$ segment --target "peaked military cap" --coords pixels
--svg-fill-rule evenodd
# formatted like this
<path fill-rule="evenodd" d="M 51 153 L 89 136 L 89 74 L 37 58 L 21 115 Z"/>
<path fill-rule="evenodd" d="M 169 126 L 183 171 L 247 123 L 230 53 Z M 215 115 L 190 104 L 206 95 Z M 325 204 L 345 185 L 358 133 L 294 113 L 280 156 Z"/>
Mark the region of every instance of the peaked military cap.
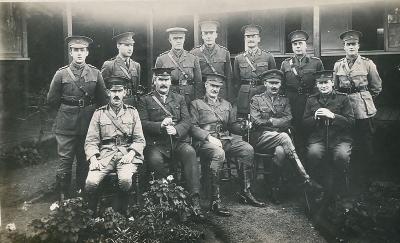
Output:
<path fill-rule="evenodd" d="M 69 36 L 65 38 L 66 43 L 68 43 L 68 46 L 74 48 L 86 48 L 94 41 L 90 38 L 85 36 Z"/>
<path fill-rule="evenodd" d="M 210 74 L 205 74 L 205 81 L 215 85 L 222 86 L 225 80 L 225 76 L 217 73 L 208 73 Z"/>
<path fill-rule="evenodd" d="M 118 43 L 129 44 L 134 44 L 135 42 L 133 38 L 134 34 L 135 36 L 134 32 L 125 32 L 117 35 L 112 38 L 114 40 Z"/>
<path fill-rule="evenodd" d="M 107 78 L 106 77 L 105 82 L 106 84 L 108 89 L 111 90 L 122 90 L 126 85 L 128 81 L 125 77 L 117 76 L 111 76 Z"/>
<path fill-rule="evenodd" d="M 159 67 L 155 67 L 157 68 L 152 68 L 153 74 L 158 77 L 162 79 L 167 79 L 171 76 L 171 72 L 175 69 L 171 68 L 167 68 Z"/>
<path fill-rule="evenodd" d="M 309 37 L 308 33 L 302 30 L 296 30 L 291 32 L 288 34 L 288 38 L 292 41 L 290 42 L 301 41 L 307 41 Z"/>
<path fill-rule="evenodd" d="M 362 33 L 359 31 L 353 30 L 349 30 L 340 34 L 340 39 L 344 40 L 342 41 L 344 42 L 357 43 L 362 36 Z"/>
<path fill-rule="evenodd" d="M 216 21 L 203 21 L 199 23 L 201 31 L 217 31 L 217 29 L 219 25 L 220 24 Z"/>
<path fill-rule="evenodd" d="M 188 30 L 186 28 L 178 27 L 174 27 L 166 29 L 166 32 L 170 34 L 178 33 L 185 34 Z"/>
<path fill-rule="evenodd" d="M 323 71 L 319 71 L 314 73 L 314 77 L 317 83 L 318 82 L 332 80 L 333 82 L 333 70 L 325 70 Z"/>
<path fill-rule="evenodd" d="M 253 35 L 260 34 L 262 31 L 262 27 L 258 25 L 254 24 L 248 24 L 250 25 L 246 25 L 241 28 L 241 32 L 242 31 L 244 35 Z"/>
<path fill-rule="evenodd" d="M 259 78 L 264 81 L 277 81 L 281 82 L 283 80 L 283 76 L 284 76 L 283 72 L 277 69 L 273 69 L 266 71 L 259 75 Z"/>

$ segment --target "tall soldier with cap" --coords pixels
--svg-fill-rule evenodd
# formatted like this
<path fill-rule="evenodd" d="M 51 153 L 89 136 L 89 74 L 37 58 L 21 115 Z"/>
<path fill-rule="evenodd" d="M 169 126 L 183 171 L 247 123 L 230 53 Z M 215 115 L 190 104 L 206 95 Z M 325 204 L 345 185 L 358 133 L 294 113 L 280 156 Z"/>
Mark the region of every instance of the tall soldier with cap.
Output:
<path fill-rule="evenodd" d="M 263 84 L 259 82 L 258 76 L 265 71 L 276 68 L 275 58 L 270 53 L 259 48 L 259 44 L 261 40 L 260 35 L 262 30 L 261 26 L 252 24 L 241 27 L 244 36 L 246 51 L 236 56 L 234 60 L 233 75 L 234 96 L 237 97 L 237 107 L 238 117 L 246 118 L 250 111 L 250 103 L 252 96 L 263 92 L 264 88 Z"/>
<path fill-rule="evenodd" d="M 188 106 L 192 100 L 201 95 L 202 91 L 202 83 L 201 70 L 198 58 L 194 55 L 183 49 L 187 29 L 178 27 L 166 29 L 166 31 L 169 35 L 168 39 L 171 45 L 171 49 L 163 53 L 157 57 L 155 65 L 156 68 L 172 68 L 173 70 L 171 74 L 171 90 L 183 95 Z"/>
<path fill-rule="evenodd" d="M 143 134 L 142 127 L 138 112 L 133 106 L 124 104 L 123 99 L 127 93 L 125 88 L 130 79 L 115 76 L 106 79 L 108 89 L 109 99 L 108 105 L 102 106 L 95 111 L 91 120 L 85 142 L 85 151 L 87 160 L 90 162 L 90 168 L 86 182 L 85 191 L 89 206 L 96 213 L 98 197 L 98 186 L 105 176 L 111 172 L 116 171 L 118 176 L 118 197 L 114 206 L 116 211 L 125 214 L 128 206 L 128 201 L 129 191 L 131 187 L 133 174 L 137 172 L 138 164 L 143 164 L 143 150 L 145 146 L 145 139 Z"/>
<path fill-rule="evenodd" d="M 305 148 L 304 147 L 305 136 L 302 127 L 302 121 L 306 100 L 309 95 L 315 93 L 315 81 L 313 74 L 317 71 L 325 70 L 322 62 L 319 58 L 311 56 L 307 54 L 307 46 L 306 42 L 309 37 L 308 33 L 302 30 L 296 30 L 287 35 L 292 44 L 293 56 L 284 60 L 281 65 L 281 70 L 284 74 L 284 78 L 282 84 L 284 90 L 288 96 L 291 107 L 291 111 L 293 116 L 294 134 L 294 138 L 296 146 L 302 157 Z"/>
<path fill-rule="evenodd" d="M 355 118 L 354 135 L 355 142 L 359 145 L 361 149 L 360 154 L 364 155 L 363 160 L 372 163 L 371 159 L 374 159 L 373 138 L 374 127 L 373 118 L 377 111 L 373 99 L 378 96 L 382 89 L 382 81 L 377 70 L 376 66 L 373 61 L 365 57 L 360 56 L 358 53 L 360 47 L 359 40 L 362 36 L 361 32 L 353 30 L 349 30 L 341 34 L 340 37 L 343 40 L 346 57 L 337 61 L 334 66 L 334 80 L 336 88 L 341 92 L 348 94 L 353 108 Z"/>
<path fill-rule="evenodd" d="M 343 192 L 349 165 L 352 146 L 352 138 L 350 131 L 354 124 L 354 115 L 350 100 L 347 94 L 337 92 L 333 88 L 334 84 L 333 79 L 333 71 L 320 71 L 315 74 L 317 88 L 319 92 L 310 96 L 306 102 L 304 117 L 304 125 L 309 133 L 307 144 L 307 159 L 312 177 L 324 185 L 331 193 L 333 188 L 337 189 L 339 193 Z M 327 175 L 322 174 L 321 165 L 334 172 Z M 334 179 L 335 186 L 332 185 L 332 175 Z M 324 177 L 326 181 L 322 181 Z"/>
<path fill-rule="evenodd" d="M 195 146 L 203 162 L 209 163 L 209 170 L 211 182 L 211 193 L 210 210 L 218 215 L 225 216 L 230 216 L 230 212 L 221 207 L 219 193 L 219 173 L 222 167 L 226 154 L 237 159 L 239 166 L 239 171 L 242 187 L 239 195 L 243 202 L 259 207 L 263 207 L 265 205 L 255 199 L 250 190 L 250 174 L 253 163 L 254 151 L 250 144 L 242 140 L 241 135 L 245 129 L 236 120 L 236 112 L 228 101 L 218 97 L 219 91 L 224 81 L 225 77 L 219 74 L 207 74 L 205 85 L 206 93 L 203 98 L 192 101 L 190 110 L 193 124 L 192 131 Z"/>
<path fill-rule="evenodd" d="M 220 93 L 220 97 L 225 99 L 229 101 L 233 101 L 232 88 L 232 69 L 230 57 L 230 53 L 228 49 L 218 44 L 216 44 L 216 40 L 218 36 L 217 30 L 219 23 L 215 21 L 204 21 L 200 23 L 201 35 L 204 43 L 190 51 L 199 58 L 202 75 L 204 80 L 205 74 L 211 73 L 215 73 L 220 74 L 226 77 L 226 80 L 221 88 Z"/>
<path fill-rule="evenodd" d="M 57 169 L 57 186 L 60 193 L 61 201 L 69 191 L 72 173 L 72 166 L 75 156 L 77 160 L 76 179 L 78 188 L 83 190 L 87 174 L 88 166 L 83 148 L 88 127 L 96 105 L 102 105 L 106 103 L 107 97 L 106 90 L 103 79 L 99 70 L 92 65 L 86 64 L 85 59 L 89 54 L 88 47 L 92 40 L 84 36 L 72 36 L 65 38 L 69 48 L 69 53 L 73 59 L 70 64 L 59 69 L 55 74 L 51 82 L 49 91 L 47 95 L 47 101 L 49 105 L 59 110 L 55 119 L 54 130 L 56 137 L 60 162 Z"/>
<path fill-rule="evenodd" d="M 129 81 L 126 88 L 126 94 L 124 102 L 126 104 L 132 105 L 136 105 L 136 92 L 140 83 L 140 77 L 141 67 L 139 63 L 132 60 L 131 58 L 133 51 L 135 42 L 133 38 L 134 34 L 133 32 L 126 32 L 115 36 L 111 39 L 115 40 L 118 51 L 118 55 L 114 57 L 109 60 L 105 61 L 101 69 L 101 73 L 104 79 L 108 78 L 112 76 L 118 76 L 127 78 Z"/>
<path fill-rule="evenodd" d="M 160 178 L 167 177 L 173 168 L 177 167 L 180 162 L 183 166 L 184 175 L 188 191 L 191 193 L 195 211 L 201 216 L 199 199 L 200 185 L 199 172 L 199 168 L 194 148 L 190 144 L 190 139 L 189 132 L 191 125 L 190 117 L 187 105 L 183 96 L 171 90 L 171 76 L 172 68 L 153 68 L 154 82 L 155 90 L 141 97 L 139 105 L 139 112 L 147 144 L 144 154 L 147 164 L 147 168 L 155 173 L 156 178 Z"/>
<path fill-rule="evenodd" d="M 250 108 L 251 120 L 253 125 L 252 140 L 256 152 L 267 153 L 274 153 L 273 161 L 275 166 L 282 168 L 289 158 L 293 162 L 299 173 L 305 186 L 311 186 L 315 188 L 321 188 L 315 182 L 311 182 L 310 177 L 305 170 L 300 160 L 290 137 L 287 132 L 291 124 L 292 117 L 289 100 L 285 95 L 279 94 L 280 89 L 283 78 L 283 74 L 280 70 L 272 69 L 261 74 L 260 79 L 263 80 L 267 90 L 264 93 L 253 96 Z M 269 182 L 272 184 L 270 188 L 271 199 L 276 202 L 279 202 L 280 179 L 281 169 L 276 169 L 273 173 Z"/>

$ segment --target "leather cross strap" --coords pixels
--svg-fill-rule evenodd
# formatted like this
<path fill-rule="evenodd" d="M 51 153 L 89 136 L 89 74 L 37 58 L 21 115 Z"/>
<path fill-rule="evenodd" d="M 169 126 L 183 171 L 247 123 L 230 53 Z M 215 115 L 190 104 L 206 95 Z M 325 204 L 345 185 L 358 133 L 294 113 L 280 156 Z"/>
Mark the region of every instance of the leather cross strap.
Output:
<path fill-rule="evenodd" d="M 73 83 L 79 90 L 83 92 L 85 96 L 89 97 L 91 100 L 92 98 L 89 94 L 84 88 L 83 86 L 79 86 L 77 83 L 77 79 L 76 76 L 75 76 L 69 66 L 67 69 L 66 69 L 68 73 L 73 81 Z"/>
<path fill-rule="evenodd" d="M 168 116 L 173 117 L 172 113 L 168 111 L 162 103 L 153 95 L 151 96 L 153 99 L 162 109 Z"/>
<path fill-rule="evenodd" d="M 128 134 L 125 130 L 120 122 L 112 117 L 112 116 L 107 109 L 105 112 L 106 115 L 116 127 L 119 130 L 124 134 L 122 135 L 128 136 Z"/>
<path fill-rule="evenodd" d="M 131 78 L 131 77 L 126 69 L 122 66 L 120 66 L 121 69 L 125 75 L 129 78 Z"/>
<path fill-rule="evenodd" d="M 183 75 L 186 78 L 184 79 L 189 79 L 189 76 L 188 75 L 183 69 L 175 60 L 172 56 L 171 53 L 168 53 L 168 57 L 170 58 L 173 63 L 179 70 Z"/>
<path fill-rule="evenodd" d="M 252 70 L 253 73 L 254 71 L 255 73 L 256 69 L 249 59 L 246 53 L 245 52 L 244 56 L 247 62 L 250 66 Z"/>
<path fill-rule="evenodd" d="M 221 123 L 224 123 L 224 121 L 222 117 L 210 106 L 202 99 L 199 100 L 204 103 L 216 116 L 218 120 L 220 120 Z"/>
<path fill-rule="evenodd" d="M 207 57 L 204 53 L 202 53 L 204 58 L 206 62 L 209 66 L 214 74 L 217 74 L 217 72 L 215 68 L 211 63 Z"/>

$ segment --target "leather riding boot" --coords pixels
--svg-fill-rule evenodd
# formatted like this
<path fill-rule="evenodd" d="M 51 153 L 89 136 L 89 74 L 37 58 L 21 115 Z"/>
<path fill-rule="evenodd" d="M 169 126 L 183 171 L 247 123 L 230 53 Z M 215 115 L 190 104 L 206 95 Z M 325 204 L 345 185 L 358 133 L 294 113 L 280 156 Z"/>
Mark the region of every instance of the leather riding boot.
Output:
<path fill-rule="evenodd" d="M 272 172 L 270 176 L 269 185 L 269 196 L 272 203 L 276 204 L 280 204 L 281 202 L 281 183 L 282 185 L 281 171 L 279 167 L 275 164 L 273 164 L 272 167 Z"/>
<path fill-rule="evenodd" d="M 122 214 L 123 215 L 127 215 L 127 211 L 129 202 L 129 192 L 121 191 L 119 191 L 118 196 L 117 204 L 115 205 L 114 210 Z"/>
<path fill-rule="evenodd" d="M 58 194 L 59 201 L 62 201 L 68 198 L 69 198 L 69 191 L 71 180 L 71 174 L 61 174 L 56 176 L 56 182 Z"/>
<path fill-rule="evenodd" d="M 97 213 L 97 211 L 98 197 L 97 192 L 89 192 L 91 193 L 86 192 L 85 195 L 85 200 L 86 200 L 88 204 L 88 208 L 93 211 L 93 217 L 96 217 Z"/>
<path fill-rule="evenodd" d="M 266 205 L 265 204 L 257 200 L 252 194 L 250 189 L 251 185 L 250 179 L 251 177 L 250 173 L 252 172 L 250 170 L 241 168 L 240 170 L 242 187 L 242 191 L 239 195 L 239 198 L 241 202 L 247 204 L 257 207 L 263 207 Z"/>
<path fill-rule="evenodd" d="M 203 216 L 200 204 L 200 195 L 197 193 L 193 195 L 192 196 L 193 210 L 196 217 L 200 219 L 203 219 L 204 218 L 204 214 Z"/>
<path fill-rule="evenodd" d="M 231 216 L 231 214 L 227 209 L 222 207 L 221 204 L 218 180 L 218 176 L 213 173 L 212 172 L 211 179 L 211 194 L 210 207 L 210 211 L 219 216 L 227 217 Z"/>

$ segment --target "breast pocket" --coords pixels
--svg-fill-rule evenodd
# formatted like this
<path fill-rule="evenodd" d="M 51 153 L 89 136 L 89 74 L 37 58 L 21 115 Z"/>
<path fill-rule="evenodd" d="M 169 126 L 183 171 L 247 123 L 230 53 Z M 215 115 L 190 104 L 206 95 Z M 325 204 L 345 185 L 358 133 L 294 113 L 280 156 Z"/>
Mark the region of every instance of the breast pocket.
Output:
<path fill-rule="evenodd" d="M 239 66 L 240 74 L 241 78 L 250 78 L 251 69 L 248 63 L 240 63 Z"/>
<path fill-rule="evenodd" d="M 155 107 L 150 107 L 148 110 L 149 118 L 149 120 L 156 121 L 157 121 L 161 120 L 162 116 L 161 112 L 161 108 Z"/>
<path fill-rule="evenodd" d="M 364 86 L 368 85 L 367 75 L 368 75 L 367 71 L 355 71 L 351 73 L 351 76 L 354 82 L 356 87 L 360 86 Z"/>
<path fill-rule="evenodd" d="M 263 118 L 269 118 L 269 113 L 270 115 L 271 109 L 267 106 L 261 106 L 259 111 L 260 111 L 262 119 Z"/>
<path fill-rule="evenodd" d="M 109 118 L 105 116 L 101 116 L 100 119 L 100 131 L 102 139 L 107 139 L 111 138 L 111 136 L 115 133 L 116 129 L 112 122 Z"/>
<path fill-rule="evenodd" d="M 274 108 L 277 113 L 283 113 L 283 112 L 285 109 L 286 104 L 280 103 L 281 104 L 276 104 L 275 103 Z"/>
<path fill-rule="evenodd" d="M 261 73 L 268 70 L 268 62 L 259 62 L 255 64 L 257 71 L 258 74 L 260 72 Z"/>
<path fill-rule="evenodd" d="M 135 124 L 135 121 L 134 121 L 132 116 L 130 116 L 127 114 L 125 114 L 125 115 L 121 117 L 123 128 L 124 128 L 126 133 L 130 135 L 131 133 L 132 135 L 132 131 Z"/>
<path fill-rule="evenodd" d="M 188 63 L 190 62 L 184 62 L 182 65 L 183 69 L 189 77 L 189 79 L 193 79 L 193 78 L 194 74 L 193 76 L 194 63 L 192 62 Z"/>
<path fill-rule="evenodd" d="M 213 122 L 217 121 L 216 120 L 214 112 L 209 109 L 201 107 L 198 108 L 198 112 L 199 116 L 198 119 L 201 124 L 207 124 Z"/>

